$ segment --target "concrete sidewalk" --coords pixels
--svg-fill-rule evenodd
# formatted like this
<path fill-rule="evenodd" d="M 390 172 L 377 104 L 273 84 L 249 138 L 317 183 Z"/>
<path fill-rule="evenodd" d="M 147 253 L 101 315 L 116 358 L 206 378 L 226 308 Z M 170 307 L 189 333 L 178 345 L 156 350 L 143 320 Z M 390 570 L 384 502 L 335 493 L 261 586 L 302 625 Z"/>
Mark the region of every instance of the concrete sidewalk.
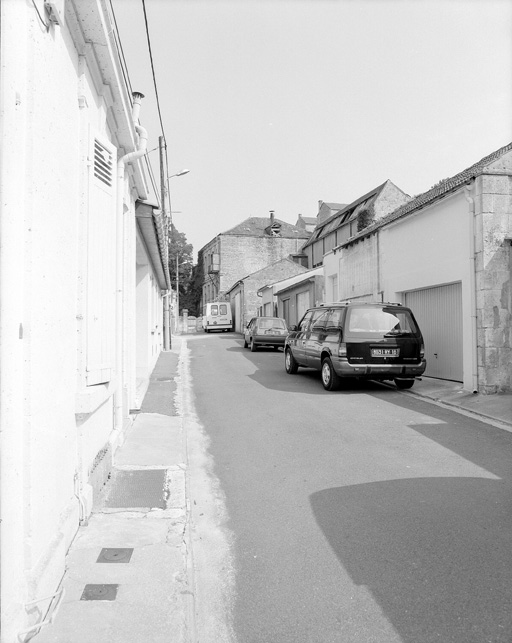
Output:
<path fill-rule="evenodd" d="M 124 643 L 147 641 L 154 643 L 196 643 L 194 615 L 194 591 L 189 551 L 189 512 L 186 487 L 187 459 L 183 420 L 175 403 L 180 394 L 180 349 L 186 348 L 186 337 L 173 337 L 173 350 L 161 354 L 151 378 L 141 409 L 115 457 L 113 474 L 95 508 L 88 525 L 80 528 L 67 557 L 67 569 L 63 583 L 65 595 L 56 618 L 36 636 L 37 643 L 97 643 L 101 641 Z M 459 384 L 424 377 L 402 394 L 419 396 L 473 415 L 484 421 L 490 421 L 512 431 L 512 395 L 482 396 L 464 392 Z"/>
<path fill-rule="evenodd" d="M 65 594 L 58 612 L 52 623 L 44 627 L 34 639 L 39 643 L 55 642 L 64 643 L 123 643 L 147 641 L 154 643 L 182 643 L 193 640 L 193 589 L 189 583 L 188 556 L 188 515 L 186 497 L 186 449 L 182 421 L 175 406 L 176 380 L 179 373 L 180 348 L 185 342 L 173 336 L 173 350 L 161 354 L 154 370 L 141 408 L 128 432 L 124 443 L 115 454 L 113 475 L 96 503 L 88 524 L 80 528 L 67 556 L 66 573 L 63 582 Z"/>
<path fill-rule="evenodd" d="M 422 397 L 453 408 L 460 411 L 472 414 L 485 421 L 490 421 L 500 424 L 505 428 L 512 430 L 512 394 L 500 394 L 488 395 L 476 394 L 463 390 L 461 383 L 424 377 L 416 381 L 412 389 L 403 392 L 407 394 Z"/>

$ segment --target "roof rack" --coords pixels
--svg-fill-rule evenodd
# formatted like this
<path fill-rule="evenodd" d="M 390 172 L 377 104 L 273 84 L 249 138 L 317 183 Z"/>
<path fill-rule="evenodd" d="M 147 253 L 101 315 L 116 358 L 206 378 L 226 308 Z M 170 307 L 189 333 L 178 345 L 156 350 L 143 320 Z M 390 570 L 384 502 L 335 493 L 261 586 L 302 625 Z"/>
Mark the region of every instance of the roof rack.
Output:
<path fill-rule="evenodd" d="M 358 305 L 374 305 L 378 304 L 382 305 L 386 305 L 403 306 L 403 304 L 399 302 L 372 301 L 364 301 L 340 300 L 341 301 L 329 302 L 323 302 L 317 305 L 320 307 L 326 307 L 336 305 L 346 305 L 354 303 Z"/>

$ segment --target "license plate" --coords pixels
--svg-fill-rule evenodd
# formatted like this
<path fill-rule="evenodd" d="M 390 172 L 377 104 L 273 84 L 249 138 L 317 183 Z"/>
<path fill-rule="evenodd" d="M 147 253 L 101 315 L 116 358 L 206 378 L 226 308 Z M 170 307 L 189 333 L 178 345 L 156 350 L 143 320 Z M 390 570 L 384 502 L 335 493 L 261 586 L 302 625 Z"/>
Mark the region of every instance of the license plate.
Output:
<path fill-rule="evenodd" d="M 276 335 L 281 334 L 277 331 L 271 330 L 267 330 L 266 329 L 265 334 L 270 335 Z"/>
<path fill-rule="evenodd" d="M 371 349 L 371 356 L 374 357 L 395 357 L 399 356 L 399 349 L 397 348 L 390 348 L 386 349 L 382 348 L 384 349 Z"/>

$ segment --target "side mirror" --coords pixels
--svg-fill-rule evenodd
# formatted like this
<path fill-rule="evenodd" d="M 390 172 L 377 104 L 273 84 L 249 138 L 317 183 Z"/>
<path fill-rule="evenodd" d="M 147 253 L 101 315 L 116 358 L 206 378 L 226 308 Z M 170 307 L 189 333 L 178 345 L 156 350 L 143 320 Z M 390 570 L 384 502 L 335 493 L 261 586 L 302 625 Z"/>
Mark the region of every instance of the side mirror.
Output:
<path fill-rule="evenodd" d="M 290 325 L 288 328 L 289 331 L 291 332 L 296 331 L 298 330 L 298 326 L 296 325 Z"/>

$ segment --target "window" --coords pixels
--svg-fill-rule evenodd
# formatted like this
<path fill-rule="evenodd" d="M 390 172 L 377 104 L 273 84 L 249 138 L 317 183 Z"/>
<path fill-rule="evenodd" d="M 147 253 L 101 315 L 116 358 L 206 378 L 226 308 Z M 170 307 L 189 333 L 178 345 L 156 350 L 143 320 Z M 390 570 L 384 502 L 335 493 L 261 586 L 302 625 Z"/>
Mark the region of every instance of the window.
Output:
<path fill-rule="evenodd" d="M 326 332 L 329 334 L 333 334 L 338 332 L 341 328 L 342 323 L 343 309 L 335 309 L 330 312 L 326 325 Z"/>
<path fill-rule="evenodd" d="M 313 243 L 312 248 L 312 262 L 314 267 L 322 264 L 324 251 L 323 239 Z"/>
<path fill-rule="evenodd" d="M 331 250 L 335 245 L 336 237 L 336 233 L 332 233 L 330 234 L 324 238 L 324 254 L 325 254 Z"/>
<path fill-rule="evenodd" d="M 212 316 L 216 316 L 219 314 L 219 310 L 217 305 L 212 305 L 211 308 L 211 314 Z"/>
<path fill-rule="evenodd" d="M 326 314 L 324 313 L 328 312 L 324 309 L 320 310 L 313 310 L 313 314 L 311 318 L 311 326 L 315 326 L 321 316 Z"/>
<path fill-rule="evenodd" d="M 408 311 L 386 308 L 382 309 L 378 308 L 353 308 L 350 312 L 350 316 L 348 330 L 354 333 L 376 333 L 380 334 L 384 333 L 397 334 L 414 334 L 417 332 L 413 321 Z"/>
<path fill-rule="evenodd" d="M 225 304 L 220 304 L 219 307 L 219 314 L 222 315 L 227 315 L 228 311 L 227 305 Z"/>
<path fill-rule="evenodd" d="M 289 309 L 290 299 L 286 299 L 282 301 L 282 316 L 288 324 L 289 322 L 290 324 L 289 313 Z"/>
<path fill-rule="evenodd" d="M 299 326 L 298 330 L 301 331 L 306 331 L 308 327 L 312 317 L 313 312 L 311 311 L 304 316 L 299 324 Z"/>
<path fill-rule="evenodd" d="M 347 241 L 350 236 L 350 223 L 343 225 L 341 228 L 337 230 L 337 240 L 336 242 L 338 246 L 346 241 Z"/>
<path fill-rule="evenodd" d="M 283 321 L 279 319 L 257 319 L 258 328 L 263 329 L 286 329 L 285 325 Z"/>
<path fill-rule="evenodd" d="M 323 310 L 321 311 L 315 311 L 315 314 L 313 316 L 313 325 L 312 330 L 316 331 L 316 332 L 324 330 L 327 322 L 327 318 L 329 314 L 329 310 Z"/>
<path fill-rule="evenodd" d="M 297 319 L 301 319 L 301 318 L 309 307 L 310 305 L 310 300 L 309 291 L 307 290 L 297 294 L 296 297 Z"/>

